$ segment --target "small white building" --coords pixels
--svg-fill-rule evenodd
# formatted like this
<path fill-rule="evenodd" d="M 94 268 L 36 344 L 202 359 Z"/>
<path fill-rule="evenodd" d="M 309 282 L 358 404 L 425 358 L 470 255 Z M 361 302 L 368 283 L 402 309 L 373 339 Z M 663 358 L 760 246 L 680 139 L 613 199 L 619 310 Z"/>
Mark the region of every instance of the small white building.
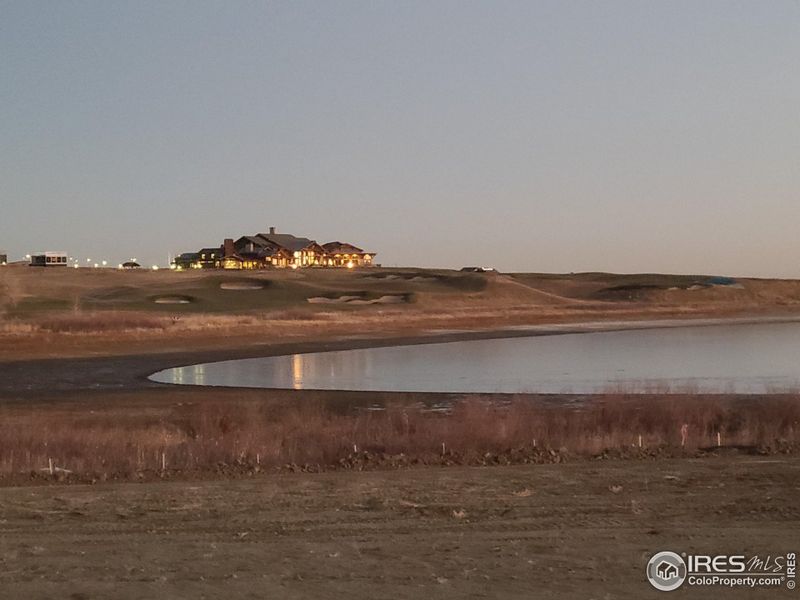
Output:
<path fill-rule="evenodd" d="M 44 267 L 59 266 L 68 267 L 68 255 L 66 252 L 54 251 L 49 251 L 47 252 L 43 252 L 32 254 L 30 260 L 30 266 L 40 266 Z"/>

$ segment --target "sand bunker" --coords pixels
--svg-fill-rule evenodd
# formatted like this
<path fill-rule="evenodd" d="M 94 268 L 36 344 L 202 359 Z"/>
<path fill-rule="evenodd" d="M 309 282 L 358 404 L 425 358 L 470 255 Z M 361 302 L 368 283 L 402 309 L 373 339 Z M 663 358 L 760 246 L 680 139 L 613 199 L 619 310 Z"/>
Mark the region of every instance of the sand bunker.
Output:
<path fill-rule="evenodd" d="M 224 282 L 220 284 L 220 288 L 224 290 L 260 290 L 266 288 L 265 284 L 258 282 Z"/>
<path fill-rule="evenodd" d="M 436 282 L 440 280 L 440 277 L 423 275 L 412 273 L 402 273 L 400 274 L 371 274 L 363 276 L 369 279 L 375 279 L 385 281 L 423 282 Z"/>
<path fill-rule="evenodd" d="M 407 302 L 407 298 L 403 296 L 397 295 L 384 295 L 372 301 L 372 303 L 377 304 L 397 304 Z"/>
<path fill-rule="evenodd" d="M 407 302 L 407 299 L 401 295 L 385 295 L 378 298 L 370 299 L 359 296 L 347 295 L 334 298 L 324 297 L 313 297 L 306 300 L 313 304 L 340 304 L 359 305 L 382 304 L 398 304 Z"/>
<path fill-rule="evenodd" d="M 157 304 L 189 304 L 193 302 L 193 298 L 186 296 L 182 296 L 175 295 L 171 296 L 160 296 L 153 299 L 153 302 Z"/>

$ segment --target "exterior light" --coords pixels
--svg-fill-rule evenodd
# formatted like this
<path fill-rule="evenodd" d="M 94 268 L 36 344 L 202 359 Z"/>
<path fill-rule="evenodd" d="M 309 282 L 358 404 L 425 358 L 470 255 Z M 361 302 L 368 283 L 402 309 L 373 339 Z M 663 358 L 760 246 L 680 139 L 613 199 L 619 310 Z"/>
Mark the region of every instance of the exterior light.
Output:
<path fill-rule="evenodd" d="M 94 268 L 98 268 L 99 266 L 99 264 L 98 263 L 94 263 L 93 266 Z"/>
<path fill-rule="evenodd" d="M 104 267 L 107 266 L 107 262 L 108 261 L 104 260 L 103 259 L 102 264 Z"/>
<path fill-rule="evenodd" d="M 79 266 L 77 262 L 74 264 L 74 268 L 77 269 L 79 268 Z"/>
<path fill-rule="evenodd" d="M 117 268 L 121 270 L 122 268 L 123 270 L 123 265 L 120 263 Z"/>
<path fill-rule="evenodd" d="M 348 269 L 352 269 L 354 267 L 354 263 L 351 261 L 347 263 L 347 267 Z"/>
<path fill-rule="evenodd" d="M 153 271 L 155 271 L 159 270 L 159 267 L 157 265 L 153 265 L 152 268 Z"/>

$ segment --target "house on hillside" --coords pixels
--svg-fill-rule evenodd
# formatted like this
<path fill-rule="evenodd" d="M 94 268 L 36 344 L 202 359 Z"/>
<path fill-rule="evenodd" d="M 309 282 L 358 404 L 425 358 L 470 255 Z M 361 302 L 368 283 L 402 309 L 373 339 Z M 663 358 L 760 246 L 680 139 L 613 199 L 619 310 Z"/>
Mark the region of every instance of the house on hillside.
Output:
<path fill-rule="evenodd" d="M 181 254 L 173 262 L 174 267 L 179 270 L 194 268 L 255 269 L 275 268 L 328 267 L 363 267 L 372 265 L 375 253 L 365 251 L 354 245 L 337 241 L 322 245 L 311 239 L 287 234 L 277 233 L 275 227 L 270 227 L 268 233 L 260 233 L 250 236 L 243 236 L 237 239 L 226 238 L 220 247 L 202 249 L 198 252 Z"/>
<path fill-rule="evenodd" d="M 325 252 L 328 266 L 353 268 L 356 267 L 371 266 L 374 254 L 367 252 L 360 248 L 351 244 L 335 241 L 327 243 L 322 246 Z"/>
<path fill-rule="evenodd" d="M 257 235 L 255 236 L 243 236 L 234 242 L 234 247 L 237 254 L 243 258 L 243 269 L 260 269 L 273 267 L 280 268 L 288 266 L 292 258 L 292 254 L 287 250 Z"/>
<path fill-rule="evenodd" d="M 219 247 L 210 247 L 201 249 L 197 253 L 197 258 L 195 262 L 196 268 L 220 268 L 222 263 L 223 254 L 222 247 L 218 246 Z"/>
<path fill-rule="evenodd" d="M 282 234 L 276 233 L 275 227 L 269 227 L 269 233 L 259 233 L 257 236 L 278 247 L 289 253 L 290 257 L 288 265 L 293 268 L 312 266 L 323 266 L 325 257 L 325 249 L 315 241 L 307 238 L 298 237 L 290 234 Z"/>
<path fill-rule="evenodd" d="M 198 264 L 199 254 L 196 252 L 186 252 L 188 253 L 183 253 L 176 257 L 173 261 L 176 269 L 181 270 L 186 270 L 194 268 L 199 268 Z"/>

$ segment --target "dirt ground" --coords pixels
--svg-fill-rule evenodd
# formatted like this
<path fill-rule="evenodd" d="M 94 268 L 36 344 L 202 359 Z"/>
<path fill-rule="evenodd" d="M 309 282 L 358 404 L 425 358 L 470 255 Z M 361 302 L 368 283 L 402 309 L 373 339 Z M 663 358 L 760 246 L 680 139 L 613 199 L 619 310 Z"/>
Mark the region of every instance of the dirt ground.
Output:
<path fill-rule="evenodd" d="M 186 482 L 9 488 L 0 490 L 0 597 L 7 598 L 398 598 L 654 598 L 662 596 L 645 581 L 645 564 L 656 551 L 773 554 L 797 549 L 800 510 L 796 501 L 800 483 L 800 457 L 761 458 L 732 456 L 696 460 L 606 461 L 515 467 L 427 469 L 386 472 L 267 475 L 244 481 Z M 788 590 L 735 590 L 683 587 L 675 597 L 790 597 Z"/>

